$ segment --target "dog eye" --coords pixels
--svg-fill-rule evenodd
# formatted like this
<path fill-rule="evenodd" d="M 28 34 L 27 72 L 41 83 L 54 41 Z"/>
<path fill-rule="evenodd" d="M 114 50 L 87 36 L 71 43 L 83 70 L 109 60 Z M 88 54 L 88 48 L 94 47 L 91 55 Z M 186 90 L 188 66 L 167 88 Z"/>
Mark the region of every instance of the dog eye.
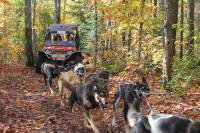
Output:
<path fill-rule="evenodd" d="M 102 92 L 101 91 L 100 96 L 104 96 L 104 93 Z"/>

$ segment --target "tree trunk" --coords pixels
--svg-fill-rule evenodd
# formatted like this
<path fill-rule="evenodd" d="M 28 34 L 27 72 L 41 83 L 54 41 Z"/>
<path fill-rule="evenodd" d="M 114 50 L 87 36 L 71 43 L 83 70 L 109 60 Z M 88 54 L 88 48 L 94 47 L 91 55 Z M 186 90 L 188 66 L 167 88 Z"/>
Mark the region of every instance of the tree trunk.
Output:
<path fill-rule="evenodd" d="M 110 32 L 109 31 L 110 37 L 108 41 L 108 49 L 110 49 L 111 51 L 112 47 L 112 38 L 113 40 L 111 27 L 112 25 L 111 20 L 109 20 L 109 24 Z"/>
<path fill-rule="evenodd" d="M 128 52 L 130 52 L 131 46 L 131 39 L 132 41 L 131 34 L 131 29 L 129 27 L 128 36 Z"/>
<path fill-rule="evenodd" d="M 159 3 L 159 12 L 163 17 L 164 20 L 164 14 L 166 2 L 166 0 L 160 0 Z M 158 33 L 158 35 L 163 37 L 161 40 L 163 44 L 163 48 L 165 44 L 165 42 L 164 38 L 165 40 L 164 35 L 164 28 L 163 25 Z M 163 24 L 164 26 L 164 22 L 162 22 Z"/>
<path fill-rule="evenodd" d="M 153 29 L 153 36 L 156 37 L 157 37 L 157 30 L 155 29 Z M 157 9 L 157 0 L 154 0 L 154 5 Z M 157 16 L 157 10 L 154 14 L 155 19 Z"/>
<path fill-rule="evenodd" d="M 143 27 L 143 22 L 140 23 L 139 37 L 139 40 L 138 53 L 137 57 L 138 55 L 138 61 L 139 61 L 141 57 L 141 53 L 142 41 Z M 142 17 L 143 15 L 143 9 L 145 5 L 145 0 L 141 0 L 141 7 L 142 9 L 140 14 L 141 14 Z"/>
<path fill-rule="evenodd" d="M 37 49 L 36 36 L 35 22 L 36 16 L 36 3 L 37 5 L 36 0 L 31 1 L 33 2 L 33 30 L 32 39 L 33 53 L 34 62 L 36 62 L 37 54 Z"/>
<path fill-rule="evenodd" d="M 180 27 L 181 27 L 180 31 L 181 29 L 180 34 L 180 51 L 179 58 L 181 59 L 183 56 L 183 30 L 184 26 L 183 28 L 184 16 L 184 11 L 183 0 L 181 0 L 181 6 L 180 19 Z"/>
<path fill-rule="evenodd" d="M 60 24 L 61 20 L 61 7 L 60 9 L 61 4 L 61 0 L 55 0 L 55 22 L 56 24 Z"/>
<path fill-rule="evenodd" d="M 107 38 L 105 41 L 105 49 L 108 50 L 109 44 L 109 40 Z M 109 21 L 107 19 L 106 26 L 106 31 L 108 31 L 109 27 Z"/>
<path fill-rule="evenodd" d="M 172 66 L 172 60 L 174 53 L 173 54 L 174 45 L 176 38 L 176 28 L 171 27 L 175 24 L 177 24 L 178 18 L 178 0 L 167 0 L 166 3 L 167 5 L 165 13 L 164 26 L 164 36 L 165 40 L 164 49 L 163 66 L 163 88 L 167 89 L 166 88 L 167 83 L 171 80 Z"/>
<path fill-rule="evenodd" d="M 126 34 L 124 30 L 122 33 L 122 53 L 124 53 L 124 51 L 126 43 Z"/>
<path fill-rule="evenodd" d="M 187 54 L 188 56 L 193 54 L 194 48 L 194 37 L 193 39 L 194 33 L 194 7 L 195 3 L 194 5 L 194 0 L 188 0 L 188 4 L 187 17 L 188 28 L 187 43 Z"/>
<path fill-rule="evenodd" d="M 8 36 L 7 35 L 7 23 L 6 25 L 7 21 L 6 23 L 7 20 L 6 15 L 7 17 L 6 8 L 6 4 L 4 2 L 4 10 L 3 8 L 4 12 L 4 30 L 3 34 L 4 32 L 4 37 Z"/>
<path fill-rule="evenodd" d="M 198 9 L 197 12 L 198 10 L 197 15 L 197 31 L 199 36 L 200 32 L 200 1 L 198 1 L 198 6 L 197 4 L 198 7 Z M 198 43 L 200 43 L 199 39 L 200 39 L 198 36 L 197 43 L 198 44 L 197 51 L 197 57 L 199 55 L 200 55 L 200 44 Z M 199 56 L 199 60 L 200 60 L 200 56 Z"/>
<path fill-rule="evenodd" d="M 138 56 L 137 58 L 138 62 L 141 58 L 141 53 L 142 41 L 143 27 L 143 23 L 140 23 L 139 37 L 139 44 L 138 49 L 138 53 L 137 57 Z"/>
<path fill-rule="evenodd" d="M 97 2 L 98 1 L 94 0 L 94 7 L 95 13 L 94 17 L 95 21 L 94 25 L 95 27 L 95 38 L 94 51 L 94 71 L 96 71 L 97 65 L 97 39 L 98 41 L 97 32 Z"/>
<path fill-rule="evenodd" d="M 26 66 L 30 66 L 30 67 L 34 66 L 33 58 L 32 43 L 32 32 L 31 17 L 31 0 L 25 0 L 25 35 L 26 41 L 25 48 L 26 62 Z"/>
<path fill-rule="evenodd" d="M 64 4 L 63 13 L 63 23 L 65 23 L 66 11 L 65 12 L 66 8 L 66 0 L 64 0 Z"/>

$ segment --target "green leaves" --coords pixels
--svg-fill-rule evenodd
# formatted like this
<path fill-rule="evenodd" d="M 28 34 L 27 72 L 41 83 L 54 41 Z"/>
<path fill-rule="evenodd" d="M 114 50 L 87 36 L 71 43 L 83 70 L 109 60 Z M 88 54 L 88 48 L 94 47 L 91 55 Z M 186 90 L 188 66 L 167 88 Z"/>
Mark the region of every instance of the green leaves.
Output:
<path fill-rule="evenodd" d="M 173 69 L 173 77 L 169 84 L 172 85 L 173 88 L 188 88 L 194 85 L 192 83 L 197 77 L 198 79 L 198 75 L 199 67 L 197 66 L 198 60 L 194 57 L 186 56 L 185 55 L 182 59 L 176 58 L 174 62 Z"/>

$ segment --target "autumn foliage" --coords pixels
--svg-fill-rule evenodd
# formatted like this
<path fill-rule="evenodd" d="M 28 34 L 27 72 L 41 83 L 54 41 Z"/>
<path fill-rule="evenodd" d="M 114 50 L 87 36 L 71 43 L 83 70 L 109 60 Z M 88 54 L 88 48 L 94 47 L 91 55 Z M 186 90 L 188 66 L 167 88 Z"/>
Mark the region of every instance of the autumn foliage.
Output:
<path fill-rule="evenodd" d="M 97 0 L 97 7 L 98 23 L 97 27 L 98 39 L 97 45 L 98 49 L 97 58 L 97 70 L 107 70 L 112 74 L 109 83 L 109 103 L 103 112 L 97 109 L 92 111 L 95 121 L 101 132 L 110 133 L 119 133 L 124 132 L 124 122 L 122 110 L 122 101 L 117 110 L 117 127 L 112 127 L 112 109 L 113 93 L 122 81 L 129 81 L 133 82 L 140 81 L 141 75 L 145 76 L 149 84 L 151 93 L 161 92 L 166 94 L 158 95 L 153 95 L 149 97 L 149 101 L 155 111 L 158 112 L 181 115 L 196 120 L 200 118 L 199 113 L 200 103 L 199 99 L 200 85 L 200 77 L 199 73 L 200 67 L 200 62 L 199 58 L 200 50 L 199 40 L 200 4 L 199 0 L 195 2 L 194 14 L 195 20 L 193 23 L 195 28 L 193 37 L 188 38 L 187 8 L 188 2 L 184 1 L 182 3 L 184 16 L 183 25 L 179 23 L 170 25 L 172 29 L 176 29 L 177 34 L 175 43 L 173 46 L 175 50 L 174 56 L 172 59 L 172 76 L 171 80 L 168 84 L 169 88 L 167 91 L 162 89 L 162 80 L 166 75 L 162 75 L 163 61 L 163 57 L 165 48 L 163 42 L 164 15 L 165 11 L 162 2 L 165 0 L 160 0 L 159 4 L 157 0 Z M 74 133 L 79 131 L 84 132 L 92 132 L 92 130 L 84 127 L 83 120 L 83 110 L 80 106 L 76 108 L 76 114 L 79 119 L 79 125 L 74 124 L 72 115 L 69 111 L 69 104 L 67 101 L 65 107 L 60 106 L 60 99 L 57 95 L 51 96 L 49 90 L 45 88 L 43 77 L 34 73 L 34 68 L 29 68 L 24 66 L 26 58 L 25 53 L 25 5 L 25 0 L 0 0 L 0 132 L 12 133 L 17 132 L 65 132 Z M 80 45 L 81 51 L 85 57 L 83 62 L 86 67 L 87 76 L 93 75 L 94 51 L 94 0 L 61 0 L 61 23 L 76 24 L 78 27 L 80 38 Z M 46 30 L 49 25 L 54 23 L 54 0 L 41 0 L 36 2 L 35 11 L 35 25 L 31 27 L 35 32 L 35 50 L 37 51 L 43 48 Z M 192 47 L 192 54 L 188 56 L 188 41 L 194 40 Z M 142 109 L 146 115 L 148 109 L 143 106 Z M 182 49 L 183 56 L 179 57 Z M 183 34 L 181 43 L 181 37 L 180 32 Z M 182 14 L 178 12 L 178 18 Z M 53 84 L 56 86 L 56 79 Z"/>
<path fill-rule="evenodd" d="M 79 125 L 74 124 L 72 115 L 69 111 L 69 104 L 70 103 L 66 102 L 64 108 L 60 103 L 60 98 L 57 94 L 53 96 L 50 93 L 49 89 L 45 88 L 45 84 L 41 75 L 36 75 L 33 68 L 23 67 L 10 66 L 0 65 L 0 85 L 0 130 L 2 132 L 9 132 L 13 133 L 18 132 L 66 132 L 74 133 L 78 131 L 85 132 L 91 132 L 93 131 L 85 127 L 84 128 L 83 119 L 83 107 L 75 105 L 76 107 L 75 112 L 79 121 Z M 199 119 L 199 113 L 200 103 L 198 100 L 200 95 L 175 95 L 168 94 L 164 95 L 153 95 L 148 99 L 155 112 L 161 112 L 165 113 L 181 115 L 193 119 Z M 130 74 L 122 74 L 119 76 L 115 76 L 111 77 L 109 84 L 109 103 L 103 112 L 98 109 L 92 110 L 93 117 L 96 123 L 101 132 L 112 133 L 119 133 L 124 132 L 124 122 L 121 102 L 117 109 L 117 127 L 112 127 L 112 107 L 113 95 L 114 91 L 119 85 L 120 81 L 138 81 L 140 80 L 134 77 L 138 77 L 134 73 Z M 159 76 L 153 76 L 155 77 L 148 76 L 147 81 L 150 86 L 151 92 L 161 92 L 160 87 Z M 190 90 L 185 90 L 185 92 L 196 92 L 200 89 L 194 88 Z M 144 112 L 148 115 L 148 108 L 142 107 Z M 56 82 L 54 81 L 54 87 Z M 57 93 L 58 91 L 54 88 Z"/>

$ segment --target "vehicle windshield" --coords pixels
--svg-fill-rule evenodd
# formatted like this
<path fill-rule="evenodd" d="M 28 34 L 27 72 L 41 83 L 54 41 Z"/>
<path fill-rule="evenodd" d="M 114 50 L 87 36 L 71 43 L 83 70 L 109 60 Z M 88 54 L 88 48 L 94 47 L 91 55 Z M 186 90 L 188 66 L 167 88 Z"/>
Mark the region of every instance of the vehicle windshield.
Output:
<path fill-rule="evenodd" d="M 48 40 L 45 41 L 45 45 L 61 45 L 74 46 L 74 38 L 73 34 L 61 34 L 51 33 Z"/>

